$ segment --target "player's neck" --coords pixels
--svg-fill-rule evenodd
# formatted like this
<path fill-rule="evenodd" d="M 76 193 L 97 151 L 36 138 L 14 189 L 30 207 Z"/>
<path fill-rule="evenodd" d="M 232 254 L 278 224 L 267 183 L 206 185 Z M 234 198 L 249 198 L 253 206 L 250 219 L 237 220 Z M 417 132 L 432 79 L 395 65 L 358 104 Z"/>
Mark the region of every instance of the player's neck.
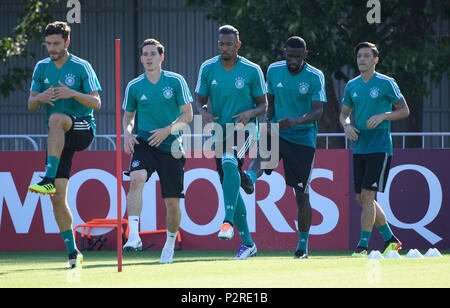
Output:
<path fill-rule="evenodd" d="M 227 60 L 221 59 L 221 63 L 223 67 L 227 72 L 233 69 L 237 62 L 239 57 L 237 56 L 235 57 L 229 59 L 231 60 Z"/>
<path fill-rule="evenodd" d="M 149 81 L 154 84 L 156 84 L 159 80 L 161 78 L 162 70 L 163 69 L 159 68 L 151 71 L 149 70 L 146 71 L 146 76 Z"/>
<path fill-rule="evenodd" d="M 303 69 L 305 65 L 305 62 L 303 61 L 298 70 L 294 71 L 289 71 L 291 75 L 295 76 L 302 72 Z"/>
<path fill-rule="evenodd" d="M 374 68 L 372 69 L 371 69 L 367 71 L 361 72 L 361 75 L 363 82 L 368 82 L 375 74 L 375 68 Z"/>
<path fill-rule="evenodd" d="M 59 69 L 66 63 L 70 55 L 68 51 L 67 50 L 62 58 L 55 61 L 54 60 L 54 65 Z"/>

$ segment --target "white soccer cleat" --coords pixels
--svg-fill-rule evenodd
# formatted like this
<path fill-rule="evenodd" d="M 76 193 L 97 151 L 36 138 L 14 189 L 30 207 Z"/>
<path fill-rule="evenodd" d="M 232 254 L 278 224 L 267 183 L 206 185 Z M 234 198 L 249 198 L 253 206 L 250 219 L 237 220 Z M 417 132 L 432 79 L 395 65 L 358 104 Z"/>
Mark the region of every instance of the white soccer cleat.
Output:
<path fill-rule="evenodd" d="M 233 259 L 238 260 L 244 260 L 248 258 L 248 257 L 252 257 L 256 256 L 257 250 L 256 245 L 253 245 L 253 247 L 249 247 L 242 245 L 238 250 L 238 252 L 235 258 Z"/>
<path fill-rule="evenodd" d="M 234 234 L 234 230 L 232 226 L 228 223 L 223 223 L 220 230 L 218 234 L 218 238 L 221 240 L 230 240 L 233 238 Z"/>
<path fill-rule="evenodd" d="M 128 239 L 127 243 L 123 246 L 123 251 L 142 251 L 142 243 L 141 239 L 137 236 L 130 236 Z"/>
<path fill-rule="evenodd" d="M 162 251 L 160 259 L 160 263 L 173 263 L 174 250 L 173 248 L 171 249 L 164 247 Z"/>

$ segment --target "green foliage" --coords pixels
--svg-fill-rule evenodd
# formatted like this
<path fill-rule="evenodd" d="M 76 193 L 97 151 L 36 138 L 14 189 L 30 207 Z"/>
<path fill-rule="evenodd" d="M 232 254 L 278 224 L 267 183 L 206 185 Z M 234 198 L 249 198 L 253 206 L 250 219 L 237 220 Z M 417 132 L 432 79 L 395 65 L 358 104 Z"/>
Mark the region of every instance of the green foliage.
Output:
<path fill-rule="evenodd" d="M 23 0 L 24 4 L 24 10 L 18 20 L 18 24 L 13 30 L 11 36 L 5 37 L 0 40 L 0 65 L 5 65 L 14 57 L 34 57 L 34 54 L 28 52 L 26 48 L 29 43 L 38 41 L 42 39 L 42 35 L 47 24 L 52 21 L 51 8 L 62 0 L 46 0 L 42 1 L 28 0 Z M 21 88 L 23 83 L 28 79 L 31 73 L 31 68 L 8 68 L 3 76 L 0 76 L 0 94 L 6 98 L 15 90 Z"/>
<path fill-rule="evenodd" d="M 283 1 L 267 0 L 254 1 L 246 0 L 219 1 L 209 0 L 187 0 L 188 5 L 202 6 L 212 9 L 209 17 L 221 23 L 231 24 L 240 29 L 243 43 L 240 53 L 265 68 L 272 62 L 283 58 L 282 49 L 287 38 L 293 35 L 300 35 L 306 40 L 309 53 L 308 62 L 322 70 L 329 81 L 331 76 L 346 81 L 354 77 L 344 74 L 344 67 L 357 68 L 353 48 L 360 41 L 370 41 L 376 43 L 380 51 L 380 63 L 377 67 L 378 71 L 398 78 L 402 90 L 410 96 L 420 99 L 426 92 L 423 76 L 430 74 L 434 82 L 440 82 L 443 73 L 449 73 L 450 63 L 450 42 L 448 32 L 439 31 L 438 26 L 442 21 L 449 21 L 450 13 L 450 2 L 435 0 L 421 1 L 408 1 L 404 0 L 388 1 L 381 1 L 381 23 L 369 24 L 366 16 L 371 8 L 366 7 L 366 1 L 356 0 L 324 0 L 310 1 L 288 0 Z"/>

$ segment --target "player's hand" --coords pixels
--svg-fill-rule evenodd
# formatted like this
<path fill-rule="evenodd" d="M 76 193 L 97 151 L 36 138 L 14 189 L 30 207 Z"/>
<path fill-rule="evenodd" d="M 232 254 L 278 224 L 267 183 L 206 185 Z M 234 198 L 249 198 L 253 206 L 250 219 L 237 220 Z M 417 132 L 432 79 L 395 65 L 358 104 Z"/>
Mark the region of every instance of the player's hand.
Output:
<path fill-rule="evenodd" d="M 290 118 L 285 118 L 278 121 L 279 127 L 281 129 L 285 130 L 293 128 L 297 124 L 295 120 L 296 119 Z"/>
<path fill-rule="evenodd" d="M 125 132 L 124 137 L 124 149 L 125 153 L 129 155 L 133 153 L 134 153 L 134 144 L 139 144 L 138 140 L 132 134 L 128 132 Z"/>
<path fill-rule="evenodd" d="M 202 114 L 201 112 L 203 123 L 204 127 L 205 126 L 210 123 L 219 119 L 219 117 L 214 117 L 214 115 L 204 109 L 203 108 Z"/>
<path fill-rule="evenodd" d="M 237 127 L 240 126 L 241 126 L 242 129 L 249 121 L 252 117 L 252 112 L 251 110 L 247 110 L 247 111 L 242 112 L 233 116 L 233 118 L 238 118 L 236 122 L 235 123 Z"/>
<path fill-rule="evenodd" d="M 53 100 L 65 99 L 70 98 L 74 96 L 74 90 L 73 90 L 69 88 L 60 81 L 58 81 L 58 82 L 61 87 L 55 88 L 54 87 L 55 98 L 54 96 Z"/>
<path fill-rule="evenodd" d="M 42 103 L 44 103 L 54 106 L 54 105 L 52 102 L 55 95 L 53 86 L 52 86 L 46 90 L 38 95 L 37 99 Z"/>
<path fill-rule="evenodd" d="M 350 124 L 348 124 L 344 126 L 344 130 L 346 135 L 348 139 L 355 141 L 358 140 L 358 134 L 360 131 Z"/>
<path fill-rule="evenodd" d="M 377 114 L 379 115 L 375 115 L 368 119 L 366 123 L 367 128 L 371 129 L 375 128 L 381 123 L 385 120 L 385 118 L 384 114 Z"/>
<path fill-rule="evenodd" d="M 165 128 L 162 128 L 150 131 L 152 134 L 147 140 L 149 145 L 153 147 L 157 147 L 169 136 L 171 132 L 169 128 L 167 127 L 163 127 Z"/>

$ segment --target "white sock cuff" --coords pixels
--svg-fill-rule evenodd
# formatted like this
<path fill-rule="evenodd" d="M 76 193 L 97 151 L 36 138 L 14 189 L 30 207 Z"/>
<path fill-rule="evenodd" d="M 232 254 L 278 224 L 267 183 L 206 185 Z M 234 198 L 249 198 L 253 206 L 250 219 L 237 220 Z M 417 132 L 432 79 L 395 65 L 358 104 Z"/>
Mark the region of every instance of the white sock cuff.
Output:
<path fill-rule="evenodd" d="M 130 231 L 130 235 L 138 235 L 139 229 L 139 216 L 128 216 L 128 220 Z"/>

